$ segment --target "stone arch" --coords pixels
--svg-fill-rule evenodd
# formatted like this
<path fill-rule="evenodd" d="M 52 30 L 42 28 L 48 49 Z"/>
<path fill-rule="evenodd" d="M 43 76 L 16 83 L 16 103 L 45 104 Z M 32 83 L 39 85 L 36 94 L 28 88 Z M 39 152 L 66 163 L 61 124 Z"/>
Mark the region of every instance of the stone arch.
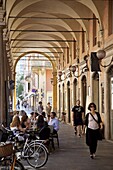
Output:
<path fill-rule="evenodd" d="M 14 70 L 15 70 L 17 63 L 20 59 L 21 58 L 28 54 L 35 53 L 41 54 L 48 58 L 48 59 L 52 64 L 53 68 L 53 72 L 57 71 L 56 70 L 56 63 L 52 61 L 51 62 L 51 58 L 49 56 L 42 52 L 36 51 L 28 51 L 30 52 L 23 53 L 23 54 L 19 56 L 14 65 Z"/>
<path fill-rule="evenodd" d="M 38 3 L 38 5 L 42 3 L 42 4 L 46 2 L 42 0 L 36 0 L 32 2 L 29 0 L 26 2 L 28 3 L 21 1 L 21 2 L 17 4 L 16 1 L 14 1 L 9 4 L 7 2 L 7 4 L 6 8 L 8 9 L 9 7 L 9 10 L 7 14 L 7 20 L 9 15 L 13 15 L 15 16 L 20 15 L 22 11 L 26 12 L 26 10 L 28 15 L 29 11 L 27 11 L 27 8 L 32 6 L 34 5 L 35 7 Z M 57 6 L 56 11 L 52 10 L 54 11 L 51 10 L 51 14 L 53 14 L 57 16 L 58 15 L 56 14 L 61 12 L 63 14 L 62 12 L 64 11 L 64 15 L 67 15 L 67 11 L 70 11 L 68 12 L 72 18 L 74 16 L 80 18 L 81 16 L 81 12 L 82 14 L 84 10 L 82 11 L 79 10 L 79 12 L 75 9 L 71 8 L 73 7 L 71 6 L 67 3 L 67 4 L 63 2 L 59 1 L 56 1 L 56 4 L 58 7 Z M 99 10 L 98 12 L 99 7 L 100 6 L 96 4 L 95 1 L 89 1 L 89 0 L 86 2 L 85 0 L 81 1 L 78 0 L 74 2 L 80 4 L 84 5 L 83 6 L 83 7 L 87 7 L 87 9 L 90 9 L 95 15 L 99 20 L 100 25 L 101 23 L 101 16 L 99 14 Z M 85 31 L 86 29 L 83 21 L 76 21 L 82 26 Z M 35 13 L 31 12 L 31 15 L 35 15 Z M 50 6 L 55 5 L 54 3 L 52 4 L 50 4 L 52 5 Z M 62 11 L 62 8 L 66 9 Z M 23 12 L 22 15 L 25 15 Z M 48 11 L 50 10 L 48 7 Z M 12 21 L 13 22 L 15 19 L 12 20 Z"/>
<path fill-rule="evenodd" d="M 92 1 L 88 0 L 87 2 L 84 0 L 81 1 L 77 0 L 78 1 L 88 7 L 95 15 L 99 20 L 100 27 L 102 30 L 102 19 L 97 8 L 95 3 L 93 2 L 95 1 Z"/>
<path fill-rule="evenodd" d="M 38 53 L 43 55 L 48 58 L 48 60 L 52 63 L 53 69 L 53 73 L 57 73 L 56 63 L 50 60 L 52 59 L 47 55 L 44 53 L 37 51 L 28 51 L 30 52 L 23 53 L 23 54 L 19 56 L 14 65 L 14 72 L 15 74 L 16 66 L 17 64 L 20 59 L 21 58 L 28 54 L 34 53 Z M 53 88 L 53 108 L 56 112 L 57 104 L 56 100 L 57 102 L 57 95 L 56 97 L 57 91 L 57 89 L 56 84 Z M 16 89 L 15 87 L 14 94 L 14 108 L 16 108 Z M 56 75 L 58 74 L 55 74 L 55 77 L 53 74 L 54 78 L 53 77 L 54 81 L 53 83 L 56 83 L 57 82 L 57 78 Z M 15 76 L 14 79 L 15 81 Z"/>

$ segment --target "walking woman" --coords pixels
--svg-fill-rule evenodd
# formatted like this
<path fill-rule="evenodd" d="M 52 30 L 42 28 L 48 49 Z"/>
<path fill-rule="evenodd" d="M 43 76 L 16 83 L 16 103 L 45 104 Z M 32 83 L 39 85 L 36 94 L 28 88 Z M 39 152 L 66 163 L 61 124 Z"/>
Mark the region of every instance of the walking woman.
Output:
<path fill-rule="evenodd" d="M 99 132 L 99 128 L 102 129 L 103 127 L 102 121 L 99 113 L 94 110 L 96 110 L 96 106 L 95 103 L 90 103 L 88 107 L 88 111 L 89 109 L 90 111 L 91 112 L 87 113 L 85 121 L 85 125 L 87 126 L 86 135 L 86 143 L 89 147 L 90 152 L 90 156 L 93 160 L 94 159 L 97 147 L 98 137 Z"/>

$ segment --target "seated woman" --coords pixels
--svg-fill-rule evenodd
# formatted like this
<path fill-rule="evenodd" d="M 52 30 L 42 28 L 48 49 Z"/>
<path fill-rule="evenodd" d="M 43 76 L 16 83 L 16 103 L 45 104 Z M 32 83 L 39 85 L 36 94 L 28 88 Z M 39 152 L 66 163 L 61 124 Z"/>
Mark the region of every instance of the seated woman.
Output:
<path fill-rule="evenodd" d="M 22 128 L 20 121 L 19 116 L 14 116 L 11 124 L 10 123 L 10 128 L 13 132 L 13 134 L 17 137 L 18 141 L 24 141 L 25 137 L 25 135 L 22 135 L 21 137 L 20 132 L 25 132 L 27 128 Z"/>
<path fill-rule="evenodd" d="M 21 127 L 24 128 L 30 129 L 31 125 L 30 119 L 29 119 L 27 115 L 23 115 L 21 118 L 21 122 L 19 123 L 21 123 Z"/>
<path fill-rule="evenodd" d="M 14 116 L 11 124 L 10 125 L 10 129 L 13 131 L 14 135 L 17 135 L 21 132 L 25 132 L 27 128 L 26 126 L 26 128 L 22 128 L 20 121 L 19 116 Z"/>
<path fill-rule="evenodd" d="M 43 111 L 41 115 L 44 117 L 44 121 L 47 121 L 46 113 Z"/>
<path fill-rule="evenodd" d="M 27 117 L 27 113 L 23 110 L 22 110 L 19 112 L 19 117 L 21 122 L 21 120 L 22 116 L 26 115 Z"/>
<path fill-rule="evenodd" d="M 48 146 L 49 142 L 50 130 L 48 127 L 48 124 L 45 120 L 44 122 L 44 117 L 41 115 L 39 115 L 37 122 L 37 127 L 39 134 L 39 136 L 41 140 L 45 140 L 45 142 Z"/>
<path fill-rule="evenodd" d="M 30 117 L 31 125 L 35 130 L 37 122 L 38 113 L 36 112 L 32 112 Z"/>
<path fill-rule="evenodd" d="M 15 110 L 14 112 L 13 110 L 13 118 L 15 116 L 19 116 L 19 111 Z"/>
<path fill-rule="evenodd" d="M 38 119 L 37 120 L 37 129 L 40 130 L 44 127 L 47 127 L 48 125 L 49 124 L 45 121 L 44 120 L 44 116 L 43 115 L 39 115 Z"/>

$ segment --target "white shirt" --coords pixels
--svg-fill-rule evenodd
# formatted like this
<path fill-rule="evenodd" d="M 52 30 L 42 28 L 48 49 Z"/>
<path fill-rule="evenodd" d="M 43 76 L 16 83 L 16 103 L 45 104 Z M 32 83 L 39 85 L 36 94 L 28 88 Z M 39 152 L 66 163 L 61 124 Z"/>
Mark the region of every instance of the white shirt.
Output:
<path fill-rule="evenodd" d="M 88 120 L 89 124 L 88 122 L 88 128 L 95 130 L 99 128 L 99 127 L 98 123 L 94 120 L 92 116 L 89 114 Z M 98 118 L 96 114 L 93 115 L 96 120 L 98 121 Z"/>
<path fill-rule="evenodd" d="M 57 118 L 51 119 L 50 117 L 50 122 L 49 120 L 48 125 L 52 125 L 57 132 L 59 129 L 59 120 Z"/>
<path fill-rule="evenodd" d="M 19 129 L 15 126 L 16 127 L 10 127 L 11 131 L 15 131 Z"/>

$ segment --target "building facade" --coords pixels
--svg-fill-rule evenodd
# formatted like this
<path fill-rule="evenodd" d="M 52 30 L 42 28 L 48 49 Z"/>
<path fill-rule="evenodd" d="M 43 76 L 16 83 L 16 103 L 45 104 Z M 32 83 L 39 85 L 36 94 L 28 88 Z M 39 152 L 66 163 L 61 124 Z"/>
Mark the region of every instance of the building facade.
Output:
<path fill-rule="evenodd" d="M 61 112 L 64 111 L 67 113 L 66 121 L 70 124 L 72 120 L 71 109 L 75 104 L 77 99 L 80 99 L 81 103 L 84 107 L 87 114 L 87 107 L 90 102 L 95 102 L 97 109 L 100 113 L 105 127 L 105 138 L 113 140 L 113 64 L 112 60 L 113 52 L 113 0 L 72 0 L 68 1 L 64 0 L 52 0 L 54 1 L 46 0 L 36 0 L 18 1 L 14 0 L 10 1 L 2 0 L 0 2 L 0 76 L 0 110 L 1 122 L 8 117 L 8 96 L 11 95 L 13 99 L 14 104 L 16 95 L 15 90 L 12 90 L 9 86 L 10 79 L 15 81 L 15 71 L 16 65 L 19 59 L 27 54 L 34 54 L 32 53 L 43 54 L 51 63 L 53 68 L 52 72 L 53 80 L 52 78 L 53 90 L 53 110 L 57 111 L 59 117 L 61 117 Z M 103 53 L 106 54 L 103 59 L 98 59 L 98 57 L 102 57 Z"/>

